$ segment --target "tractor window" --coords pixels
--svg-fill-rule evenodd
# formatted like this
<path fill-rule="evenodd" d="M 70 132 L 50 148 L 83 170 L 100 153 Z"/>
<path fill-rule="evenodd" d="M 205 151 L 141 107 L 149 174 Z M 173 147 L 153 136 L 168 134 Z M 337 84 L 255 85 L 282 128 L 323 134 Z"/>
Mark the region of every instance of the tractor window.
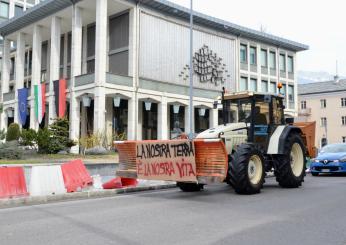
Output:
<path fill-rule="evenodd" d="M 269 103 L 261 102 L 256 102 L 254 114 L 254 117 L 255 125 L 267 125 L 269 121 Z"/>
<path fill-rule="evenodd" d="M 278 99 L 273 98 L 273 121 L 274 119 L 273 123 L 276 125 L 281 125 L 282 123 L 283 113 L 282 104 L 281 106 L 282 101 L 281 103 Z"/>
<path fill-rule="evenodd" d="M 250 122 L 251 110 L 251 101 L 247 99 L 243 100 L 240 100 L 232 101 L 231 106 L 231 113 L 233 116 L 233 122 Z"/>

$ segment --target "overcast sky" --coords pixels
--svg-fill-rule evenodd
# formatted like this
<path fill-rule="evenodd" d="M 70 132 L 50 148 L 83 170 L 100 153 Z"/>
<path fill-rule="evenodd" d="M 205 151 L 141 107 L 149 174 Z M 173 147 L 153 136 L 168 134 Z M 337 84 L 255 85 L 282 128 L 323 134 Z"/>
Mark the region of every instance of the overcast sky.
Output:
<path fill-rule="evenodd" d="M 336 60 L 338 60 L 339 74 L 346 76 L 346 20 L 345 15 L 346 5 L 346 1 L 342 0 L 315 1 L 311 0 L 291 0 L 289 1 L 279 0 L 194 0 L 194 10 L 247 27 L 258 30 L 263 26 L 268 33 L 282 37 L 309 45 L 310 50 L 299 53 L 298 58 L 298 70 L 319 72 L 322 71 L 330 73 L 334 75 L 336 70 Z M 170 1 L 189 8 L 190 0 L 170 0 Z"/>

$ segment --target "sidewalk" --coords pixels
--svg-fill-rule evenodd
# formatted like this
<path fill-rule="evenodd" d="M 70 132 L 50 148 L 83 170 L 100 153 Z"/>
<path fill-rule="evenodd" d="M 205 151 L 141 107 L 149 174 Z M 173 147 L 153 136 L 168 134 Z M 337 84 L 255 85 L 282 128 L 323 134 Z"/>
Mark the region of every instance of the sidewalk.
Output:
<path fill-rule="evenodd" d="M 32 196 L 25 197 L 6 199 L 0 199 L 0 209 L 14 207 L 30 205 L 35 205 L 66 201 L 79 200 L 108 197 L 115 196 L 119 194 L 123 194 L 137 192 L 155 190 L 159 190 L 171 188 L 175 188 L 176 186 L 175 182 L 165 182 L 157 183 L 160 181 L 154 181 L 150 182 L 146 181 L 145 182 L 136 187 L 131 187 L 119 189 L 105 190 L 102 189 L 98 190 L 89 190 L 78 192 L 62 194 L 58 195 L 40 196 L 30 197 Z"/>

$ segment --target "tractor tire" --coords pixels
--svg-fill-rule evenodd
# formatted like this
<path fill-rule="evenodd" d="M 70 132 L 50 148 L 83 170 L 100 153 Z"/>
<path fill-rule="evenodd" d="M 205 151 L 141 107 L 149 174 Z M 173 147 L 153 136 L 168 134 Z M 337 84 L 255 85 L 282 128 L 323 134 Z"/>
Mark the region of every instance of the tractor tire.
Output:
<path fill-rule="evenodd" d="M 256 148 L 254 144 L 241 144 L 234 153 L 231 157 L 231 160 L 229 164 L 228 175 L 229 178 L 227 182 L 233 187 L 236 193 L 241 194 L 254 194 L 259 193 L 263 186 L 265 173 L 264 159 L 262 154 L 260 150 Z"/>
<path fill-rule="evenodd" d="M 191 183 L 181 182 L 177 182 L 177 187 L 178 187 L 184 192 L 197 192 L 202 190 L 204 186 L 203 184 Z"/>
<path fill-rule="evenodd" d="M 291 133 L 287 138 L 285 142 L 284 148 L 285 150 L 284 154 L 275 156 L 274 167 L 275 168 L 274 173 L 276 177 L 276 181 L 278 182 L 281 187 L 288 188 L 297 188 L 302 185 L 304 179 L 306 167 L 306 150 L 300 135 L 296 133 Z"/>

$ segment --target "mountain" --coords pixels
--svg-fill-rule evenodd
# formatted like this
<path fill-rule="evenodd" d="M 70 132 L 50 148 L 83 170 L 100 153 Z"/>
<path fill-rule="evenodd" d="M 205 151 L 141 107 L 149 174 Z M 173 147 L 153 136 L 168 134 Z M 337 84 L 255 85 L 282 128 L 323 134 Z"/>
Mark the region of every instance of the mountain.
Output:
<path fill-rule="evenodd" d="M 323 72 L 305 71 L 298 71 L 297 78 L 298 83 L 301 84 L 311 83 L 318 82 L 326 81 L 330 81 L 334 79 L 334 75 L 332 75 L 327 72 Z"/>

